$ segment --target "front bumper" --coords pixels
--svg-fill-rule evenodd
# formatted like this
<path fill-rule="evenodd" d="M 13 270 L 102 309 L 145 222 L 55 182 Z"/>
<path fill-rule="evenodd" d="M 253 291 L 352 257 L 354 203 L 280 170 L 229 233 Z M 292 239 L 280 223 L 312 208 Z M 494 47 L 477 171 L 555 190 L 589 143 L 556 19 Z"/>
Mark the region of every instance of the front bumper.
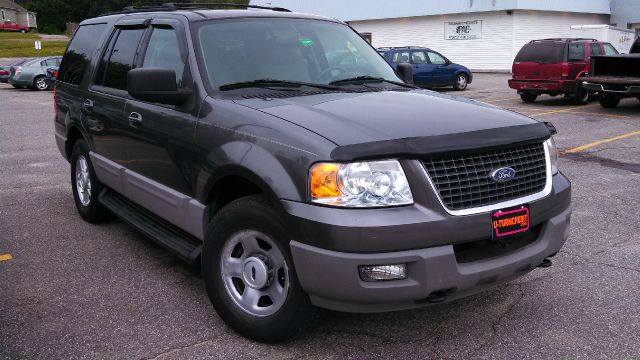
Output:
<path fill-rule="evenodd" d="M 379 312 L 414 308 L 431 304 L 427 299 L 432 293 L 444 293 L 447 302 L 476 293 L 526 274 L 540 264 L 544 258 L 551 256 L 558 252 L 568 237 L 571 209 L 567 209 L 560 214 L 550 219 L 544 224 L 538 239 L 531 244 L 503 256 L 466 263 L 457 263 L 453 245 L 397 252 L 370 254 L 344 253 L 326 250 L 292 241 L 291 247 L 298 278 L 303 288 L 309 295 L 312 302 L 317 306 L 339 311 L 354 312 Z M 362 281 L 359 276 L 358 265 L 376 265 L 406 263 L 408 271 L 408 278 L 403 280 L 371 282 Z"/>
<path fill-rule="evenodd" d="M 522 80 L 510 79 L 508 82 L 510 88 L 518 90 L 518 94 L 525 92 L 535 94 L 548 94 L 573 93 L 577 82 L 572 80 L 528 80 L 524 79 Z"/>
<path fill-rule="evenodd" d="M 416 204 L 412 206 L 384 209 L 348 210 L 284 202 L 285 211 L 292 215 L 290 225 L 295 234 L 290 244 L 297 276 L 303 289 L 307 292 L 315 305 L 339 311 L 356 312 L 378 312 L 413 308 L 430 304 L 427 298 L 434 293 L 444 293 L 448 301 L 479 292 L 527 273 L 548 257 L 558 252 L 567 239 L 571 212 L 570 199 L 571 183 L 561 174 L 553 175 L 552 191 L 548 196 L 530 203 L 531 225 L 540 229 L 536 237 L 526 245 L 515 250 L 470 261 L 459 261 L 456 252 L 459 245 L 491 238 L 489 213 L 455 216 L 446 213 L 441 205 L 433 199 L 436 195 L 428 190 L 421 194 L 417 187 L 412 187 Z M 403 280 L 365 282 L 360 279 L 358 265 L 386 265 L 407 263 L 408 278 Z"/>

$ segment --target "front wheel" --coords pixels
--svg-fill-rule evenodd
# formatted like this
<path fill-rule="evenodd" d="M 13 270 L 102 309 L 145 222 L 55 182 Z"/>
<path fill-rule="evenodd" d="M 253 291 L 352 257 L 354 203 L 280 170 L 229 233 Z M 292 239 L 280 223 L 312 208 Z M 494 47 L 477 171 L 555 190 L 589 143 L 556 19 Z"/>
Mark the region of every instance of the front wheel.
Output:
<path fill-rule="evenodd" d="M 616 108 L 619 103 L 621 99 L 617 95 L 601 92 L 599 94 L 598 100 L 601 106 L 605 108 Z"/>
<path fill-rule="evenodd" d="M 24 33 L 22 34 L 26 33 L 26 30 L 25 29 L 20 29 L 20 33 Z"/>
<path fill-rule="evenodd" d="M 538 95 L 533 94 L 529 93 L 521 93 L 520 96 L 522 101 L 526 103 L 534 103 L 536 100 L 538 96 Z"/>
<path fill-rule="evenodd" d="M 583 87 L 581 83 L 580 83 L 576 85 L 576 89 L 574 94 L 573 95 L 573 100 L 574 104 L 579 105 L 584 105 L 588 103 L 591 94 L 588 90 Z"/>
<path fill-rule="evenodd" d="M 459 74 L 456 79 L 456 83 L 454 85 L 454 89 L 458 91 L 462 91 L 466 89 L 468 85 L 468 77 L 464 74 Z"/>
<path fill-rule="evenodd" d="M 226 206 L 217 214 L 207 230 L 202 255 L 202 273 L 208 295 L 215 309 L 228 326 L 240 334 L 257 341 L 272 343 L 287 340 L 299 333 L 312 319 L 314 308 L 298 282 L 288 243 L 291 238 L 281 217 L 262 197 L 252 196 L 239 199 Z"/>

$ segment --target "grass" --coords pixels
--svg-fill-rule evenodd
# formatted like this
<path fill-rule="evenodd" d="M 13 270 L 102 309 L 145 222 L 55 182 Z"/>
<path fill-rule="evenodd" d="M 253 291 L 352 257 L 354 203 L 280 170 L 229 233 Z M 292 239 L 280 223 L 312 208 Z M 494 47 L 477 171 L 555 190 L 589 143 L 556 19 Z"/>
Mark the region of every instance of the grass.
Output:
<path fill-rule="evenodd" d="M 23 34 L 18 32 L 15 32 L 3 31 L 1 32 L 0 33 L 0 40 L 11 39 L 40 39 L 40 38 L 39 34 L 31 32 Z"/>
<path fill-rule="evenodd" d="M 40 35 L 33 33 L 26 33 L 26 34 L 7 32 L 0 32 L 0 58 L 11 58 L 38 57 L 63 55 L 67 45 L 67 41 L 58 41 L 60 40 L 47 41 L 41 40 L 42 48 L 41 50 L 36 50 L 34 44 L 34 40 L 40 40 Z"/>

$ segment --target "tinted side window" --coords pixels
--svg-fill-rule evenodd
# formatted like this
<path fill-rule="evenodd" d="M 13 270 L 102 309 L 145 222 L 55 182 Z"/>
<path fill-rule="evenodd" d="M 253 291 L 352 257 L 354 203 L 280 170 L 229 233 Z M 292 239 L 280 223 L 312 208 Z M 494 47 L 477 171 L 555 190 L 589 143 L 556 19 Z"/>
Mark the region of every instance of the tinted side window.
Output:
<path fill-rule="evenodd" d="M 126 90 L 127 84 L 127 77 L 128 71 L 132 69 L 137 49 L 145 29 L 123 29 L 118 33 L 113 47 L 108 54 L 106 65 L 106 70 L 104 74 L 103 86 L 119 89 Z"/>
<path fill-rule="evenodd" d="M 585 51 L 584 44 L 582 43 L 573 43 L 569 44 L 569 56 L 568 60 L 571 61 L 584 61 L 585 59 Z"/>
<path fill-rule="evenodd" d="M 182 61 L 177 33 L 173 28 L 155 28 L 152 32 L 144 58 L 143 67 L 157 67 L 173 69 L 176 74 L 177 87 L 182 87 L 185 65 Z"/>
<path fill-rule="evenodd" d="M 605 54 L 608 55 L 613 55 L 618 54 L 618 52 L 611 44 L 607 43 L 605 43 L 604 46 Z"/>
<path fill-rule="evenodd" d="M 98 24 L 94 25 L 84 25 L 79 27 L 74 36 L 61 62 L 57 80 L 75 85 L 80 85 L 91 60 L 91 55 L 99 44 L 99 40 L 106 27 L 106 24 Z"/>
<path fill-rule="evenodd" d="M 602 53 L 602 51 L 599 44 L 595 43 L 596 44 L 592 43 L 591 45 L 590 43 L 590 55 L 592 56 L 601 55 Z"/>

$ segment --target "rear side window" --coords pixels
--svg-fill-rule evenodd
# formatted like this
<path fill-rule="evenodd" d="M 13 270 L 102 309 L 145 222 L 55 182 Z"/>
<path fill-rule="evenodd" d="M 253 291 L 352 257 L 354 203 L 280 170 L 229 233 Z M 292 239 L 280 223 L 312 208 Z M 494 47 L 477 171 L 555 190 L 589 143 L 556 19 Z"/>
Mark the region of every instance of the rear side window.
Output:
<path fill-rule="evenodd" d="M 411 55 L 411 62 L 413 63 L 420 64 L 427 63 L 426 56 L 424 52 L 423 51 L 420 51 L 416 52 L 412 52 Z"/>
<path fill-rule="evenodd" d="M 155 28 L 152 32 L 144 58 L 143 67 L 156 67 L 174 69 L 176 76 L 177 86 L 182 87 L 185 65 L 182 60 L 180 52 L 180 48 L 176 31 L 172 28 Z"/>
<path fill-rule="evenodd" d="M 591 45 L 590 43 L 590 55 L 593 56 L 602 55 L 602 51 L 599 44 L 595 43 L 596 44 L 592 43 Z"/>
<path fill-rule="evenodd" d="M 94 51 L 99 44 L 99 40 L 106 27 L 106 24 L 97 24 L 93 25 L 84 25 L 79 27 L 74 36 L 62 60 L 58 74 L 57 80 L 75 85 L 80 84 L 85 74 L 91 60 L 91 57 Z"/>
<path fill-rule="evenodd" d="M 397 52 L 393 54 L 392 62 L 397 63 L 409 63 L 410 59 L 409 54 L 409 52 Z"/>
<path fill-rule="evenodd" d="M 615 48 L 615 47 L 608 43 L 605 43 L 604 46 L 604 50 L 606 55 L 613 55 L 618 54 L 618 52 Z"/>
<path fill-rule="evenodd" d="M 138 46 L 145 30 L 143 29 L 122 29 L 111 39 L 116 41 L 112 44 L 106 52 L 100 65 L 99 72 L 103 72 L 98 76 L 102 75 L 102 85 L 112 88 L 126 90 L 127 86 L 127 73 L 132 69 Z"/>
<path fill-rule="evenodd" d="M 583 43 L 570 43 L 569 46 L 569 54 L 568 61 L 584 61 L 585 59 L 585 48 Z"/>
<path fill-rule="evenodd" d="M 515 62 L 526 62 L 549 63 L 554 63 L 563 62 L 565 53 L 566 44 L 562 42 L 535 42 L 524 45 L 515 58 Z"/>

